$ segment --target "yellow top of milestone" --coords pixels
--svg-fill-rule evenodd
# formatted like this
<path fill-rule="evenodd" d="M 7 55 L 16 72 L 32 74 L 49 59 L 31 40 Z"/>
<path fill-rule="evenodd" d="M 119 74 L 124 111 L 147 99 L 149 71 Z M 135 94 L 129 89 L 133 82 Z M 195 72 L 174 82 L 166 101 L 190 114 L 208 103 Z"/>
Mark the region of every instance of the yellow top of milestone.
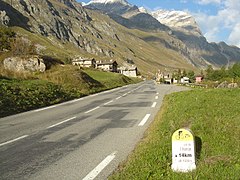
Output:
<path fill-rule="evenodd" d="M 183 129 L 180 129 L 174 132 L 172 136 L 172 141 L 193 141 L 194 139 L 192 132 L 188 129 L 187 129 L 181 128 Z"/>

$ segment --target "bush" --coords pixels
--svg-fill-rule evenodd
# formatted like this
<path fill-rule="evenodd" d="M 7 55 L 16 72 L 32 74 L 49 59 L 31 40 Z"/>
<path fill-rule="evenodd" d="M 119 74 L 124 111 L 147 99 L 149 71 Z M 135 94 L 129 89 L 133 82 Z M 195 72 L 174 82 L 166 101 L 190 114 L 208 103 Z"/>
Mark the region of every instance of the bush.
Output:
<path fill-rule="evenodd" d="M 0 26 L 0 51 L 9 50 L 11 50 L 11 46 L 12 42 L 13 41 L 15 36 L 16 36 L 16 33 L 9 28 L 2 26 Z"/>
<path fill-rule="evenodd" d="M 73 93 L 69 93 L 67 89 L 65 89 L 59 85 L 54 84 L 46 81 L 34 80 L 26 80 L 22 81 L 18 80 L 14 80 L 0 79 L 0 117 L 3 117 L 7 115 L 14 114 L 28 110 L 34 109 L 58 103 L 75 98 L 80 96 Z"/>
<path fill-rule="evenodd" d="M 13 42 L 11 45 L 12 53 L 12 55 L 16 56 L 21 55 L 33 55 L 37 54 L 35 43 L 34 45 L 32 42 L 25 38 L 21 37 L 17 37 Z"/>

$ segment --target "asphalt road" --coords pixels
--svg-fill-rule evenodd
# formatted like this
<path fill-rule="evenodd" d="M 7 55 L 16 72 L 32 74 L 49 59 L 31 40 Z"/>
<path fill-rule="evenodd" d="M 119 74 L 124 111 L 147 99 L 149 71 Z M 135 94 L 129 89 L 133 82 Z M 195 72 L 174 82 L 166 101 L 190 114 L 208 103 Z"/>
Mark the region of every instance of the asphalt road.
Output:
<path fill-rule="evenodd" d="M 86 180 L 95 179 L 105 180 L 123 160 L 124 161 L 142 137 L 146 129 L 153 120 L 161 105 L 163 97 L 168 93 L 185 90 L 187 88 L 169 85 L 157 85 L 152 81 L 146 81 L 141 83 L 124 87 L 78 99 L 64 103 L 0 119 L 0 179 L 45 179 L 58 180 L 65 179 L 69 180 L 74 179 L 82 179 Z"/>

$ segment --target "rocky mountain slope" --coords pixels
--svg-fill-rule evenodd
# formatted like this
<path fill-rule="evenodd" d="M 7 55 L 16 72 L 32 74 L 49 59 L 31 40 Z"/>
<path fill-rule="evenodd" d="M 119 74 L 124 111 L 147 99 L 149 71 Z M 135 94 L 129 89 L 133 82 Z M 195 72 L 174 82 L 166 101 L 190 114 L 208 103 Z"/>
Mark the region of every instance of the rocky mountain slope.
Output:
<path fill-rule="evenodd" d="M 164 43 L 156 39 L 148 39 L 148 42 L 156 44 L 157 43 L 164 44 L 166 48 L 172 49 L 176 51 L 181 53 L 189 62 L 195 66 L 200 68 L 204 68 L 209 65 L 213 65 L 215 67 L 228 66 L 236 62 L 240 61 L 240 49 L 236 47 L 230 46 L 224 43 L 211 43 L 207 42 L 206 38 L 202 35 L 201 31 L 194 18 L 189 14 L 185 12 L 179 11 L 170 11 L 160 10 L 153 12 L 149 12 L 143 8 L 138 8 L 134 6 L 127 4 L 122 4 L 117 1 L 111 0 L 113 1 L 109 1 L 99 2 L 92 1 L 85 7 L 100 10 L 106 13 L 110 12 L 109 16 L 113 18 L 117 22 L 131 29 L 131 27 L 143 30 L 148 31 L 160 30 L 169 33 L 172 37 L 181 41 L 179 45 L 179 43 L 172 42 L 168 39 L 164 39 Z M 161 23 L 161 29 L 159 24 L 159 26 L 155 26 L 157 23 L 152 20 L 146 14 L 150 15 Z M 136 18 L 134 22 L 130 21 L 133 16 L 136 16 L 136 14 L 139 16 L 144 16 L 144 18 Z M 118 11 L 122 7 L 129 7 L 124 9 L 124 11 Z M 154 22 L 147 25 L 144 21 Z M 142 28 L 139 24 L 143 23 L 145 28 Z M 127 18 L 127 21 L 122 19 Z M 138 26 L 134 25 L 138 23 Z"/>
<path fill-rule="evenodd" d="M 170 11 L 160 10 L 150 13 L 160 22 L 170 27 L 173 31 L 177 38 L 181 40 L 187 47 L 190 53 L 190 57 L 193 63 L 197 66 L 201 66 L 212 65 L 216 67 L 227 66 L 227 67 L 232 64 L 238 62 L 240 59 L 240 49 L 236 47 L 227 45 L 226 43 L 211 43 L 207 42 L 206 38 L 202 35 L 201 31 L 194 18 L 189 14 L 185 12 L 179 11 Z"/>
<path fill-rule="evenodd" d="M 2 0 L 0 3 L 0 23 L 9 26 L 17 30 L 18 34 L 35 43 L 39 50 L 40 54 L 53 56 L 62 59 L 62 61 L 69 62 L 74 56 L 93 57 L 99 60 L 112 59 L 116 60 L 120 65 L 129 62 L 134 63 L 143 74 L 153 75 L 159 69 L 186 69 L 205 68 L 209 65 L 219 67 L 240 61 L 240 52 L 239 48 L 230 46 L 224 43 L 208 43 L 202 34 L 194 19 L 188 14 L 181 12 L 168 12 L 166 11 L 150 13 L 130 4 L 125 0 L 95 0 L 91 2 L 84 7 L 79 3 L 74 0 L 46 0 L 42 1 L 34 0 Z"/>
<path fill-rule="evenodd" d="M 144 12 L 141 12 L 137 6 L 129 4 L 127 1 L 123 0 L 93 0 L 84 6 L 87 8 L 95 10 L 99 10 L 102 12 L 107 14 L 113 19 L 120 24 L 128 28 L 134 29 L 147 30 L 156 30 L 154 31 L 162 30 L 166 30 L 170 29 L 166 26 L 162 24 L 149 14 Z"/>
<path fill-rule="evenodd" d="M 185 69 L 192 69 L 194 68 L 182 54 L 172 49 L 164 48 L 170 44 L 181 44 L 180 41 L 170 36 L 162 30 L 151 32 L 142 31 L 135 29 L 130 29 L 118 24 L 107 16 L 95 11 L 89 10 L 84 8 L 74 0 L 46 0 L 42 1 L 34 0 L 4 0 L 0 2 L 0 10 L 4 16 L 8 21 L 3 21 L 9 26 L 16 30 L 18 34 L 28 40 L 32 41 L 40 49 L 39 54 L 48 55 L 59 58 L 63 61 L 68 62 L 73 56 L 93 57 L 97 60 L 113 59 L 118 61 L 119 65 L 125 62 L 130 62 L 135 64 L 142 74 L 153 75 L 159 69 L 176 69 L 180 68 Z M 147 41 L 150 39 L 159 39 L 163 43 L 157 44 Z M 159 25 L 165 27 L 150 15 L 148 13 L 146 16 L 151 17 Z M 170 42 L 165 42 L 165 39 L 169 39 Z M 122 17 L 124 21 L 128 18 Z M 137 9 L 133 5 L 132 9 Z M 136 20 L 138 16 L 133 16 Z"/>

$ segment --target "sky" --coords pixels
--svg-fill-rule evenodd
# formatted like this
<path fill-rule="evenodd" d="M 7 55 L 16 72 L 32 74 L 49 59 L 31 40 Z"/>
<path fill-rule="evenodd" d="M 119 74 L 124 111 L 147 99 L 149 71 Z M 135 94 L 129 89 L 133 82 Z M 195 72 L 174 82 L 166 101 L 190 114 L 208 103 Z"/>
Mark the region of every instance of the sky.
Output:
<path fill-rule="evenodd" d="M 240 0 L 126 0 L 131 4 L 136 5 L 140 7 L 145 7 L 146 9 L 154 11 L 159 9 L 172 10 L 176 10 L 185 11 L 189 13 L 194 17 L 200 28 L 203 34 L 209 42 L 219 42 L 224 41 L 230 45 L 234 45 L 240 47 Z M 79 2 L 83 2 L 87 3 L 90 0 L 78 0 Z"/>

